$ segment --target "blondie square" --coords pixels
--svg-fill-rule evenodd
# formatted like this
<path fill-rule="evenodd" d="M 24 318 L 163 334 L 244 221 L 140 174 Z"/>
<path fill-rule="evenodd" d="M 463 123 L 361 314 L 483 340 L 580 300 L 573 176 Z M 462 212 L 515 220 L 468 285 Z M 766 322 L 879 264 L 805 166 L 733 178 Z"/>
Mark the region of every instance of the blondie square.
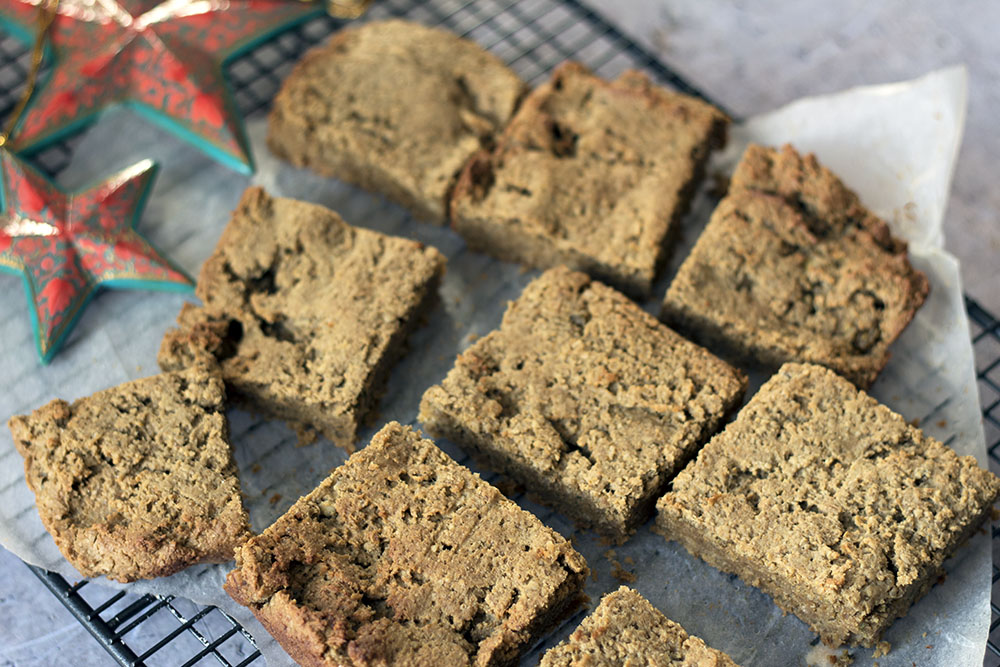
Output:
<path fill-rule="evenodd" d="M 751 144 L 735 171 L 728 196 L 721 202 L 669 288 L 663 305 L 662 319 L 698 341 L 736 356 L 775 367 L 786 361 L 813 362 L 832 368 L 863 388 L 870 385 L 887 362 L 889 345 L 901 334 L 929 293 L 928 279 L 908 262 L 905 243 L 892 236 L 887 225 L 863 207 L 855 194 L 811 155 L 802 157 L 787 145 L 779 151 Z"/>
<path fill-rule="evenodd" d="M 251 535 L 247 515 L 242 503 L 238 472 L 232 457 L 224 408 L 224 385 L 221 379 L 199 368 L 183 372 L 166 373 L 122 384 L 70 403 L 57 399 L 26 416 L 14 416 L 8 421 L 16 448 L 24 458 L 26 480 L 35 495 L 39 516 L 64 556 L 85 577 L 102 575 L 123 582 L 169 575 L 195 563 L 227 561 L 233 557 L 234 548 Z"/>
<path fill-rule="evenodd" d="M 273 198 L 259 188 L 249 188 L 244 194 L 216 248 L 201 270 L 196 292 L 204 304 L 200 307 L 185 305 L 178 318 L 179 328 L 168 331 L 161 345 L 158 362 L 166 371 L 206 361 L 219 364 L 234 397 L 261 411 L 301 427 L 317 429 L 338 445 L 351 449 L 359 422 L 373 409 L 392 363 L 401 355 L 405 338 L 433 299 L 446 259 L 435 249 L 413 241 L 349 226 L 334 212 L 320 206 L 289 199 Z"/>
<path fill-rule="evenodd" d="M 419 418 L 430 431 L 455 441 L 494 468 L 523 484 L 532 494 L 586 526 L 592 527 L 620 542 L 651 514 L 655 500 L 673 477 L 738 404 L 747 385 L 743 374 L 667 328 L 623 295 L 581 273 L 560 267 L 551 269 L 530 284 L 518 300 L 510 304 L 499 329 L 482 338 L 457 358 L 455 365 L 441 384 L 428 389 L 422 400 Z"/>
<path fill-rule="evenodd" d="M 490 146 L 510 118 L 524 91 L 524 83 L 500 60 L 473 43 L 443 30 L 401 20 L 376 21 L 339 31 L 327 44 L 308 53 L 289 75 L 274 102 L 269 121 L 269 146 L 276 155 L 296 164 L 382 194 L 410 209 L 417 217 L 442 224 L 447 218 L 447 198 L 464 163 L 477 150 Z"/>
<path fill-rule="evenodd" d="M 603 597 L 598 607 L 586 618 L 567 640 L 545 653 L 539 667 L 570 667 L 574 666 L 601 667 L 636 666 L 715 667 L 738 667 L 727 655 L 709 647 L 699 638 L 691 636 L 678 624 L 667 618 L 636 591 L 623 586 Z"/>
<path fill-rule="evenodd" d="M 578 63 L 563 63 L 548 81 L 527 97 L 492 151 L 479 152 L 463 169 L 451 201 L 452 224 L 470 246 L 504 260 L 545 268 L 562 264 L 582 270 L 635 296 L 647 296 L 670 235 L 684 211 L 711 149 L 723 145 L 729 120 L 717 109 L 699 100 L 655 86 L 645 74 L 630 70 L 611 83 L 601 79 Z"/>
<path fill-rule="evenodd" d="M 761 388 L 730 425 L 703 448 L 696 459 L 675 478 L 671 490 L 658 503 L 657 527 L 667 538 L 678 540 L 693 554 L 769 593 L 781 609 L 798 615 L 831 646 L 846 643 L 874 646 L 885 629 L 931 587 L 942 573 L 942 562 L 985 520 L 1000 490 L 1000 479 L 978 466 L 973 457 L 959 457 L 952 449 L 931 438 L 833 372 L 818 365 L 788 363 Z"/>
<path fill-rule="evenodd" d="M 311 493 L 297 501 L 284 516 L 237 551 L 237 568 L 228 575 L 224 588 L 238 602 L 247 606 L 295 660 L 304 665 L 509 665 L 529 643 L 579 604 L 588 567 L 568 542 L 411 429 L 392 422 L 379 431 L 368 446 L 354 455 Z"/>

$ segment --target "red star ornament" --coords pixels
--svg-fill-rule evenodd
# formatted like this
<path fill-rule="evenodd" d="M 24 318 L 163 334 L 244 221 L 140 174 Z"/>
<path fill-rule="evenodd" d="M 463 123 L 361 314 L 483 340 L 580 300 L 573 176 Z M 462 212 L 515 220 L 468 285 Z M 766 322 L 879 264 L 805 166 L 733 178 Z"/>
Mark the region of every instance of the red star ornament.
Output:
<path fill-rule="evenodd" d="M 54 63 L 48 80 L 40 85 L 7 146 L 16 153 L 31 154 L 96 120 L 99 113 L 118 104 L 130 107 L 229 166 L 247 173 L 254 171 L 250 149 L 239 114 L 223 74 L 223 63 L 280 31 L 323 12 L 322 3 L 303 3 L 286 0 L 60 0 L 50 33 L 49 61 Z M 4 0 L 0 7 L 0 18 L 22 35 L 31 38 L 41 0 Z"/>
<path fill-rule="evenodd" d="M 98 287 L 141 288 L 172 291 L 189 291 L 193 284 L 190 278 L 161 255 L 134 230 L 155 176 L 156 166 L 151 160 L 144 160 L 121 171 L 102 182 L 74 193 L 66 193 L 39 172 L 6 150 L 0 151 L 0 270 L 23 275 L 38 352 L 44 364 L 50 361 Z"/>

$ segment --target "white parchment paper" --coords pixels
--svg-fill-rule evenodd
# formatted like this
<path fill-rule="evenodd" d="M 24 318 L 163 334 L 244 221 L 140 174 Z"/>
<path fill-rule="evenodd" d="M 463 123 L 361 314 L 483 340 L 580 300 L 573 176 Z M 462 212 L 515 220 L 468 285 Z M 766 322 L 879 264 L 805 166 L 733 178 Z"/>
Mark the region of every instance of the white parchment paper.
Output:
<path fill-rule="evenodd" d="M 872 390 L 875 396 L 960 452 L 986 460 L 970 342 L 956 260 L 942 249 L 942 222 L 965 111 L 966 75 L 955 67 L 909 82 L 850 90 L 840 94 L 803 100 L 735 127 L 730 147 L 716 162 L 716 170 L 731 168 L 746 142 L 793 143 L 801 150 L 814 151 L 911 243 L 912 261 L 931 278 L 932 291 L 929 300 L 892 350 L 893 359 Z M 431 243 L 450 258 L 440 304 L 411 339 L 410 352 L 396 367 L 381 407 L 379 424 L 391 419 L 413 424 L 422 392 L 445 375 L 458 351 L 497 326 L 506 304 L 537 274 L 472 253 L 452 231 L 412 221 L 401 209 L 347 186 L 277 162 L 265 148 L 263 119 L 249 125 L 259 170 L 254 180 L 275 194 L 302 198 L 332 207 L 351 223 Z M 766 595 L 688 555 L 682 548 L 650 532 L 648 526 L 612 553 L 589 533 L 575 533 L 579 548 L 596 574 L 586 587 L 593 603 L 620 583 L 611 573 L 617 568 L 635 577 L 633 585 L 667 615 L 744 665 L 828 664 L 812 633 L 792 615 L 783 616 Z M 48 368 L 37 363 L 19 280 L 3 277 L 0 298 L 0 367 L 5 386 L 0 396 L 0 417 L 27 412 L 58 396 L 71 400 L 123 381 L 155 373 L 158 343 L 186 297 L 178 295 L 107 291 L 94 300 L 60 354 Z M 248 180 L 125 113 L 112 113 L 82 140 L 61 183 L 74 188 L 143 157 L 155 156 L 164 166 L 139 229 L 193 275 L 208 256 Z M 981 665 L 989 623 L 990 545 L 985 532 L 974 537 L 948 564 L 948 580 L 935 588 L 886 634 L 893 652 L 877 660 L 880 665 Z M 346 457 L 326 440 L 300 448 L 286 426 L 230 411 L 233 441 L 254 529 L 262 530 Z M 8 431 L 0 428 L 0 542 L 23 559 L 78 579 L 41 525 Z M 272 667 L 291 662 L 253 617 L 226 596 L 220 585 L 230 565 L 193 568 L 169 578 L 129 585 L 130 591 L 168 593 L 223 607 L 249 629 Z M 712 210 L 712 199 L 700 193 L 672 261 L 675 268 Z M 518 502 L 565 535 L 574 534 L 573 526 L 556 513 L 518 497 Z M 525 662 L 532 665 L 539 652 L 568 635 L 583 612 L 552 634 Z M 668 280 L 665 276 L 648 308 L 655 313 Z M 861 666 L 872 663 L 871 651 L 851 651 Z M 440 446 L 461 461 L 466 459 L 455 445 L 442 441 Z"/>

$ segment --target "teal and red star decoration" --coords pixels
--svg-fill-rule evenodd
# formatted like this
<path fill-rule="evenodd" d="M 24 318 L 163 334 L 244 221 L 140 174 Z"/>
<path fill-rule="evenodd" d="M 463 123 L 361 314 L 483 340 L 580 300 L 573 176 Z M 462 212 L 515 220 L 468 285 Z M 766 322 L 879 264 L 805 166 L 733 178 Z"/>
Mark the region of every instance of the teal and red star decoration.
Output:
<path fill-rule="evenodd" d="M 0 150 L 0 270 L 23 275 L 38 352 L 44 364 L 48 363 L 66 337 L 87 303 L 99 287 L 129 288 L 186 291 L 193 287 L 191 279 L 156 251 L 135 229 L 154 179 L 156 168 L 152 161 L 145 160 L 123 170 L 102 182 L 74 193 L 66 193 L 35 169 L 6 150 Z"/>
<path fill-rule="evenodd" d="M 252 172 L 253 163 L 243 124 L 223 73 L 224 63 L 280 31 L 323 12 L 323 3 L 305 3 L 283 0 L 60 0 L 49 36 L 50 76 L 39 86 L 7 145 L 12 151 L 29 155 L 94 121 L 100 112 L 115 106 L 129 106 L 224 163 L 243 172 Z M 0 5 L 0 21 L 30 41 L 34 35 L 40 0 L 4 0 Z"/>

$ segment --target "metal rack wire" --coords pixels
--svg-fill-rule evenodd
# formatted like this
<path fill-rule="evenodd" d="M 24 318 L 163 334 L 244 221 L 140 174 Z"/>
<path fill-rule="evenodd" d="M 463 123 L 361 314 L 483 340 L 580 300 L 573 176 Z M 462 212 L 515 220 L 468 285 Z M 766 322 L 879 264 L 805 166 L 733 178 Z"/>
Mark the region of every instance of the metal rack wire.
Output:
<path fill-rule="evenodd" d="M 1000 319 L 984 309 L 971 298 L 966 297 L 966 307 L 969 317 L 975 356 L 980 402 L 983 416 L 990 470 L 1000 475 Z M 1000 599 L 1000 557 L 1000 523 L 994 522 L 992 530 L 993 561 L 991 607 L 991 620 L 984 664 L 993 667 L 1000 665 Z"/>
<path fill-rule="evenodd" d="M 487 47 L 509 63 L 531 84 L 543 79 L 554 66 L 571 57 L 584 62 L 601 75 L 613 76 L 627 67 L 642 68 L 666 84 L 690 94 L 705 97 L 666 66 L 576 0 L 441 0 L 423 3 L 412 0 L 384 0 L 376 4 L 370 16 L 398 15 L 427 24 L 440 24 Z M 160 664 L 184 664 L 218 664 L 228 667 L 264 664 L 251 636 L 233 619 L 215 607 L 200 607 L 180 598 L 114 592 L 85 581 L 72 584 L 57 574 L 28 566 L 119 664 L 137 667 Z M 308 48 L 318 43 L 343 25 L 343 21 L 323 16 L 289 30 L 228 64 L 227 70 L 239 107 L 246 116 L 265 110 L 287 72 Z M 991 470 L 1000 473 L 1000 320 L 967 297 Z M 14 107 L 24 85 L 29 46 L 0 32 L 0 120 Z M 994 526 L 992 534 L 994 550 L 992 619 L 984 665 L 1000 667 L 1000 569 L 996 564 L 1000 546 L 1000 526 Z M 33 156 L 34 163 L 54 176 L 68 164 L 77 140 L 72 137 Z"/>

